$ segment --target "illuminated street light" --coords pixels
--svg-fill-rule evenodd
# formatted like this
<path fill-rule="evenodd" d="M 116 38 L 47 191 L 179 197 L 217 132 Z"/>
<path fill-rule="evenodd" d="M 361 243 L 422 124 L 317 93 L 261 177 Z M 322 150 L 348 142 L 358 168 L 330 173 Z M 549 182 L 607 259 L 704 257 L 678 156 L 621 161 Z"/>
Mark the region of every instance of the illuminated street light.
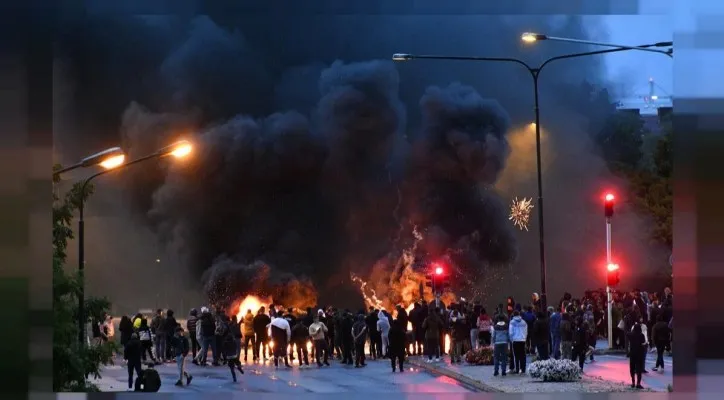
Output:
<path fill-rule="evenodd" d="M 399 53 L 395 53 L 392 58 L 394 62 L 395 61 L 407 61 L 413 59 L 413 56 L 409 54 Z"/>
<path fill-rule="evenodd" d="M 184 139 L 163 148 L 149 155 L 124 163 L 125 159 L 125 155 L 120 148 L 113 148 L 86 158 L 77 166 L 87 166 L 82 163 L 90 165 L 98 164 L 103 166 L 105 169 L 92 175 L 84 180 L 82 184 L 80 193 L 84 194 L 89 183 L 97 177 L 113 171 L 123 169 L 131 165 L 152 159 L 170 156 L 178 159 L 183 158 L 192 153 L 193 145 Z M 78 233 L 78 263 L 79 277 L 78 306 L 79 342 L 82 347 L 85 341 L 85 324 L 84 271 L 85 262 L 84 249 L 84 197 L 81 197 L 78 208 L 79 210 Z M 160 259 L 156 259 L 156 263 L 160 263 Z M 57 174 L 65 170 L 60 170 Z"/>
<path fill-rule="evenodd" d="M 673 57 L 673 42 L 659 42 L 652 44 L 637 46 L 624 45 L 598 42 L 593 41 L 570 38 L 550 36 L 546 35 L 527 32 L 521 35 L 521 40 L 528 43 L 531 43 L 544 40 L 566 42 L 583 44 L 599 46 L 616 48 L 620 49 L 635 50 L 652 52 L 664 54 L 670 57 Z M 653 49 L 650 47 L 670 47 L 666 50 L 661 50 Z"/>
<path fill-rule="evenodd" d="M 534 42 L 539 41 L 546 40 L 549 38 L 545 35 L 527 32 L 521 36 L 521 39 L 525 42 L 531 43 Z"/>
<path fill-rule="evenodd" d="M 53 176 L 56 177 L 63 173 L 79 168 L 85 168 L 98 165 L 108 170 L 116 168 L 121 165 L 122 165 L 125 160 L 125 154 L 120 147 L 113 147 L 83 158 L 80 162 L 65 168 L 53 172 Z"/>

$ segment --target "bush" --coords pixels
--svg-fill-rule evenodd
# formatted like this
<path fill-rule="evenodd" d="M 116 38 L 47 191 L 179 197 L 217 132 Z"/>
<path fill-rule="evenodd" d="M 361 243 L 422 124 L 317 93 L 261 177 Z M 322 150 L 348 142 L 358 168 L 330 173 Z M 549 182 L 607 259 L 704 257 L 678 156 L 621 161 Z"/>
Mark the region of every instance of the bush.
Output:
<path fill-rule="evenodd" d="M 533 362 L 528 368 L 528 372 L 531 377 L 546 382 L 569 382 L 579 380 L 582 374 L 581 370 L 577 364 L 571 360 L 561 360 L 550 359 L 546 360 Z"/>
<path fill-rule="evenodd" d="M 472 350 L 468 351 L 465 355 L 465 359 L 468 364 L 475 365 L 493 365 L 493 351 L 492 347 L 482 347 L 477 350 Z"/>

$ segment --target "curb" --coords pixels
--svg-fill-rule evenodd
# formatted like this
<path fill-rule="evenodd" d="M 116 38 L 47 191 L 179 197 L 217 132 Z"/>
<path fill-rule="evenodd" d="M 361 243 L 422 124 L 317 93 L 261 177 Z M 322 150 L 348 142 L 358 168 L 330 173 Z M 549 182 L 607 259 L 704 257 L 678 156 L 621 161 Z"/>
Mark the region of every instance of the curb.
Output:
<path fill-rule="evenodd" d="M 625 355 L 627 351 L 616 349 L 612 350 L 606 349 L 597 349 L 592 353 L 595 355 Z"/>
<path fill-rule="evenodd" d="M 504 393 L 503 391 L 479 381 L 458 373 L 451 371 L 446 368 L 443 368 L 415 360 L 408 359 L 407 363 L 428 371 L 451 378 L 476 389 L 482 392 Z"/>

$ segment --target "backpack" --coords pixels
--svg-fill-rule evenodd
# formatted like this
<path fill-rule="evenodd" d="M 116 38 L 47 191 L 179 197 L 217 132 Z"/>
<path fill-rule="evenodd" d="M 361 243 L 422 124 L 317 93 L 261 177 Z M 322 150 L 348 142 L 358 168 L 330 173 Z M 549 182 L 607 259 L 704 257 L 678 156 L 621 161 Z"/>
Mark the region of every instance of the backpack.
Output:
<path fill-rule="evenodd" d="M 158 392 L 161 386 L 161 380 L 159 374 L 156 370 L 152 368 L 144 369 L 141 376 L 137 378 L 136 385 L 136 389 L 145 392 Z"/>

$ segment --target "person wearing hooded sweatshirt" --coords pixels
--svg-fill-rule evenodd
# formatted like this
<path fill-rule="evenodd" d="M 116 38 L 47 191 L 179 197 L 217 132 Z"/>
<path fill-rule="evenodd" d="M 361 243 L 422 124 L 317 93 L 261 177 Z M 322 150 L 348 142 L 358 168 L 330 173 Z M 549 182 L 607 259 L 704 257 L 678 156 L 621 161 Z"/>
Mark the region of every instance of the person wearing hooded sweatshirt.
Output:
<path fill-rule="evenodd" d="M 196 360 L 197 352 L 199 351 L 200 347 L 196 333 L 196 328 L 198 321 L 198 311 L 194 308 L 190 310 L 189 316 L 186 323 L 189 339 L 191 346 L 193 363 L 197 364 Z"/>
<path fill-rule="evenodd" d="M 250 345 L 252 350 L 253 361 L 257 361 L 258 355 L 256 352 L 256 341 L 253 322 L 254 320 L 254 316 L 251 309 L 248 309 L 246 313 L 243 318 L 242 325 L 243 342 L 244 358 L 246 363 L 248 360 L 248 351 Z"/>
<path fill-rule="evenodd" d="M 655 345 L 657 353 L 657 357 L 656 364 L 653 370 L 658 371 L 659 367 L 663 372 L 664 368 L 664 352 L 671 340 L 671 333 L 668 325 L 664 319 L 663 315 L 660 314 L 656 316 L 656 322 L 652 328 L 651 339 Z"/>
<path fill-rule="evenodd" d="M 123 347 L 130 339 L 131 335 L 133 332 L 133 326 L 131 321 L 128 317 L 124 315 L 121 319 L 119 323 L 119 331 L 121 335 L 120 340 Z"/>
<path fill-rule="evenodd" d="M 508 345 L 510 341 L 510 337 L 509 328 L 505 322 L 504 317 L 500 316 L 499 315 L 497 323 L 489 328 L 489 330 L 494 348 L 494 376 L 498 376 L 500 368 L 502 371 L 502 375 L 506 377 L 507 355 Z"/>
<path fill-rule="evenodd" d="M 164 335 L 161 339 L 160 343 L 162 354 L 160 358 L 162 360 L 165 362 L 173 362 L 171 355 L 171 348 L 168 344 L 171 338 L 174 334 L 177 324 L 174 314 L 173 310 L 167 310 L 166 317 L 162 323 Z"/>
<path fill-rule="evenodd" d="M 572 357 L 574 361 L 578 359 L 579 366 L 582 372 L 585 363 L 586 353 L 588 349 L 589 328 L 587 323 L 583 319 L 582 317 L 577 317 L 576 320 L 573 337 L 573 352 Z"/>
<path fill-rule="evenodd" d="M 405 342 L 406 326 L 403 326 L 399 319 L 392 322 L 389 331 L 389 337 L 388 352 L 391 362 L 392 372 L 396 372 L 396 361 L 400 372 L 404 372 Z"/>
<path fill-rule="evenodd" d="M 465 344 L 470 338 L 469 328 L 466 322 L 464 314 L 459 311 L 459 304 L 455 306 L 451 306 L 452 308 L 450 315 L 451 341 L 451 346 L 450 353 L 451 363 L 461 363 Z"/>
<path fill-rule="evenodd" d="M 265 307 L 261 307 L 258 311 L 253 320 L 253 327 L 256 338 L 256 343 L 255 354 L 257 359 L 266 361 L 268 358 L 268 350 L 269 340 L 267 327 L 271 322 L 271 318 L 266 313 Z"/>
<path fill-rule="evenodd" d="M 355 354 L 355 367 L 358 368 L 366 366 L 365 359 L 364 349 L 365 343 L 367 339 L 368 334 L 367 330 L 368 330 L 364 314 L 358 314 L 355 322 L 352 328 L 352 332 L 354 344 Z"/>
<path fill-rule="evenodd" d="M 425 331 L 425 343 L 424 348 L 427 354 L 428 358 L 427 362 L 429 363 L 433 362 L 433 356 L 435 357 L 434 362 L 440 362 L 439 353 L 439 335 L 442 328 L 442 322 L 439 316 L 439 310 L 437 307 L 431 306 L 429 310 L 428 315 L 422 323 L 422 327 Z"/>
<path fill-rule="evenodd" d="M 380 336 L 381 342 L 381 354 L 383 358 L 387 358 L 389 351 L 389 332 L 391 328 L 390 322 L 386 316 L 383 311 L 379 311 L 376 329 Z"/>
<path fill-rule="evenodd" d="M 222 335 L 220 350 L 225 355 L 226 363 L 231 373 L 233 382 L 237 383 L 236 370 L 237 370 L 242 374 L 244 374 L 239 357 L 239 348 L 233 334 L 229 333 L 223 336 Z M 228 330 L 230 331 L 235 328 L 231 324 L 234 322 L 228 321 L 223 321 L 230 325 Z"/>
<path fill-rule="evenodd" d="M 561 314 L 552 307 L 548 307 L 550 314 L 549 321 L 550 335 L 552 344 L 553 352 L 553 358 L 560 359 L 561 353 L 560 349 L 561 345 L 561 334 L 560 330 L 561 320 Z"/>
<path fill-rule="evenodd" d="M 523 320 L 518 311 L 515 311 L 509 325 L 509 331 L 510 341 L 512 342 L 514 362 L 514 366 L 511 370 L 512 373 L 525 373 L 526 369 L 526 353 L 525 348 L 528 335 L 528 324 Z"/>
<path fill-rule="evenodd" d="M 273 352 L 275 369 L 279 367 L 279 359 L 283 359 L 285 365 L 288 369 L 290 366 L 288 360 L 287 350 L 291 339 L 291 329 L 287 320 L 279 313 L 277 313 L 270 323 L 272 340 L 274 341 L 274 345 Z"/>
<path fill-rule="evenodd" d="M 476 322 L 479 332 L 479 341 L 480 345 L 484 346 L 488 346 L 492 344 L 491 328 L 494 326 L 492 320 L 484 308 L 482 308 Z M 504 318 L 501 314 L 502 320 L 505 321 L 505 316 Z"/>
<path fill-rule="evenodd" d="M 542 361 L 549 359 L 549 352 L 550 326 L 547 318 L 544 312 L 539 311 L 536 316 L 536 319 L 533 325 L 532 340 L 533 345 L 535 346 L 538 359 Z"/>
<path fill-rule="evenodd" d="M 134 371 L 139 378 L 142 374 L 142 369 L 141 367 L 142 363 L 141 358 L 142 350 L 141 343 L 136 333 L 132 333 L 128 341 L 124 345 L 124 357 L 127 361 L 128 377 L 128 390 L 131 391 L 134 386 L 134 381 L 133 377 Z M 128 322 L 131 323 L 129 318 Z"/>
<path fill-rule="evenodd" d="M 315 350 L 313 357 L 316 361 L 319 368 L 321 368 L 323 364 L 329 366 L 328 360 L 329 354 L 326 337 L 328 330 L 326 324 L 322 322 L 319 314 L 314 317 L 313 321 L 308 330 L 309 335 L 313 342 L 313 347 Z M 323 356 L 323 362 L 321 361 Z"/>

